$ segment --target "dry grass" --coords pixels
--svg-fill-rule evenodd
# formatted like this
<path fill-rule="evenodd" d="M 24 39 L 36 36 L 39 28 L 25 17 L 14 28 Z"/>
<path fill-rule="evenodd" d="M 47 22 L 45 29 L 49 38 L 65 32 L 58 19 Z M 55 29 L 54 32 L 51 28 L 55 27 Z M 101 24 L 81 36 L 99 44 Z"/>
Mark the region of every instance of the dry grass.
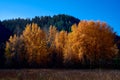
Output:
<path fill-rule="evenodd" d="M 21 70 L 0 70 L 0 80 L 120 80 L 120 71 L 118 70 L 97 70 L 99 69 L 95 70 L 61 70 L 45 69 L 23 69 Z"/>

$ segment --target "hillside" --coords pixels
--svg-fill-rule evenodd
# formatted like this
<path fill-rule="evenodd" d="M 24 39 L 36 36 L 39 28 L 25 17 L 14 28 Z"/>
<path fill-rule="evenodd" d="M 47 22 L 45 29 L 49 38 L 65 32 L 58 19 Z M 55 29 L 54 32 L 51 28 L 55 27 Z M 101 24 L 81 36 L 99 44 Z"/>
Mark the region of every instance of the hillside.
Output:
<path fill-rule="evenodd" d="M 120 57 L 119 53 L 120 47 L 119 48 L 120 41 L 120 37 L 116 35 L 114 31 L 112 31 L 112 28 L 106 23 L 98 21 L 97 22 L 93 21 L 81 21 L 78 19 L 71 16 L 66 15 L 62 14 L 63 15 L 54 15 L 53 17 L 49 16 L 45 16 L 37 17 L 30 19 L 23 19 L 19 18 L 17 19 L 5 20 L 1 22 L 0 23 L 0 64 L 2 69 L 2 67 L 11 68 L 24 68 L 22 67 L 31 68 L 60 68 L 93 68 L 91 67 L 100 68 L 98 67 L 105 68 L 118 68 L 120 64 L 119 65 Z"/>
<path fill-rule="evenodd" d="M 11 35 L 9 30 L 6 28 L 0 23 L 0 43 L 5 41 L 8 40 L 9 36 Z"/>
<path fill-rule="evenodd" d="M 33 23 L 37 23 L 40 28 L 46 31 L 47 30 L 48 32 L 50 25 L 51 25 L 56 27 L 58 31 L 64 30 L 69 32 L 71 28 L 72 24 L 78 23 L 76 24 L 78 24 L 80 20 L 72 16 L 61 14 L 59 15 L 55 15 L 51 17 L 52 16 L 37 16 L 31 19 L 29 18 L 25 19 L 19 18 L 6 20 L 0 21 L 0 62 L 1 60 L 0 65 L 1 65 L 0 67 L 4 67 L 5 61 L 4 63 L 5 59 L 5 53 L 4 55 L 5 51 L 5 45 L 7 40 L 8 42 L 8 40 L 10 36 L 15 34 L 17 35 L 21 35 L 21 34 L 25 28 L 27 24 Z"/>
<path fill-rule="evenodd" d="M 57 30 L 61 31 L 62 30 L 68 31 L 69 33 L 70 29 L 70 28 L 73 24 L 81 22 L 80 21 L 80 20 L 72 16 L 61 14 L 59 15 L 54 15 L 53 17 L 49 16 L 40 16 L 42 17 L 38 16 L 37 16 L 31 19 L 27 18 L 28 19 L 23 19 L 19 18 L 15 19 L 5 20 L 1 22 L 3 26 L 10 30 L 12 33 L 13 34 L 15 34 L 20 35 L 22 31 L 23 31 L 26 26 L 26 24 L 32 23 L 36 23 L 43 29 L 47 29 L 51 26 L 50 25 L 57 27 Z"/>

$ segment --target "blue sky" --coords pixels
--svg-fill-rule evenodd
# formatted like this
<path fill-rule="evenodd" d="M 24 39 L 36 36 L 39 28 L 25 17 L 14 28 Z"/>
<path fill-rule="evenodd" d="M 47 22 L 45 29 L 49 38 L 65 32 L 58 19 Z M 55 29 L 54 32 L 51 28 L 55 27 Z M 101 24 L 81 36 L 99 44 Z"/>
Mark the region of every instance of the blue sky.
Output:
<path fill-rule="evenodd" d="M 59 14 L 67 14 L 75 17 L 80 19 L 81 20 L 92 20 L 96 21 L 99 20 L 103 22 L 107 22 L 113 28 L 115 32 L 120 35 L 120 0 L 0 0 L 0 20 L 16 18 L 20 17 L 23 18 L 33 18 L 35 16 L 40 16 L 51 15 L 51 16 Z"/>

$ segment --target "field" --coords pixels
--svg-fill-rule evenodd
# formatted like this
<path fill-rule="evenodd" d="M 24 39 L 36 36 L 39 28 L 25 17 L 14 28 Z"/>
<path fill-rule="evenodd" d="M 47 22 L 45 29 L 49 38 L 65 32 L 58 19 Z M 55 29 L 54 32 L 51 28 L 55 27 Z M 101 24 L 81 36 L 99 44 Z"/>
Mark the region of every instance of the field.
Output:
<path fill-rule="evenodd" d="M 13 70 L 0 70 L 0 80 L 120 80 L 120 71 L 118 70 L 102 70 L 98 69 L 94 70 L 64 70 L 48 69 L 27 69 L 17 70 L 11 69 Z"/>

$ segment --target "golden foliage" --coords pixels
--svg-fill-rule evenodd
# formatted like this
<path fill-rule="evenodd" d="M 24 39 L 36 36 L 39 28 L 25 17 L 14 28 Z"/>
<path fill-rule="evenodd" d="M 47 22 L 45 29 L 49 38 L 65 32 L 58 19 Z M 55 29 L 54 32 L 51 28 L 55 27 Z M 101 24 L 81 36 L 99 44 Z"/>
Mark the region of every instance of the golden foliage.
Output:
<path fill-rule="evenodd" d="M 8 63 L 9 61 L 9 63 L 13 60 L 11 59 L 17 58 L 16 62 L 20 62 L 19 63 L 23 60 L 24 56 L 24 51 L 23 46 L 24 48 L 23 40 L 22 36 L 19 37 L 15 35 L 14 36 L 10 36 L 9 41 L 6 42 L 5 55 L 5 56 L 7 60 Z"/>
<path fill-rule="evenodd" d="M 37 62 L 38 64 L 43 63 L 44 63 L 48 60 L 45 60 L 48 52 L 47 51 L 47 44 L 46 35 L 44 31 L 40 29 L 41 28 L 36 25 L 38 24 L 33 23 L 28 25 L 27 25 L 24 31 L 23 32 L 23 36 L 27 52 L 28 63 L 29 61 L 30 63 L 33 62 Z"/>
<path fill-rule="evenodd" d="M 114 43 L 114 33 L 113 33 L 111 28 L 105 23 L 89 21 L 81 21 L 78 25 L 77 27 L 77 25 L 73 25 L 72 28 L 72 33 L 71 31 L 68 35 L 68 40 L 66 44 L 66 47 L 64 55 L 65 60 L 71 60 L 72 58 L 76 59 L 76 61 L 84 60 L 84 57 L 88 57 L 86 58 L 90 60 L 90 61 L 94 61 L 102 59 L 108 59 L 112 57 L 117 53 L 118 53 L 118 50 L 115 44 Z"/>
<path fill-rule="evenodd" d="M 69 62 L 74 63 L 78 63 L 85 60 L 86 59 L 90 60 L 92 62 L 101 60 L 105 59 L 109 59 L 111 58 L 118 53 L 118 50 L 116 45 L 114 42 L 114 36 L 115 36 L 112 30 L 106 23 L 89 21 L 81 21 L 78 25 L 74 24 L 71 28 L 72 31 L 68 33 L 66 31 L 62 31 L 58 32 L 55 26 L 50 26 L 49 31 L 49 33 L 46 33 L 42 30 L 40 28 L 37 24 L 34 23 L 26 25 L 26 27 L 21 36 L 19 37 L 15 35 L 12 38 L 12 35 L 7 43 L 6 41 L 6 49 L 5 47 L 6 55 L 7 59 L 9 60 L 15 56 L 19 56 L 20 61 L 21 60 L 24 58 L 26 58 L 29 63 L 45 64 L 52 58 L 54 59 L 58 59 L 59 63 L 63 61 L 63 57 L 65 63 Z M 54 58 L 52 57 L 56 57 L 57 58 Z M 51 57 L 51 58 L 47 58 L 50 57 Z"/>
<path fill-rule="evenodd" d="M 67 39 L 67 32 L 65 31 L 60 31 L 60 32 L 56 34 L 55 41 L 55 43 L 57 54 L 62 60 L 63 58 L 64 50 Z"/>
<path fill-rule="evenodd" d="M 50 50 L 54 50 L 55 48 L 55 38 L 58 31 L 57 30 L 55 26 L 50 26 L 49 30 L 48 39 L 48 43 Z"/>

